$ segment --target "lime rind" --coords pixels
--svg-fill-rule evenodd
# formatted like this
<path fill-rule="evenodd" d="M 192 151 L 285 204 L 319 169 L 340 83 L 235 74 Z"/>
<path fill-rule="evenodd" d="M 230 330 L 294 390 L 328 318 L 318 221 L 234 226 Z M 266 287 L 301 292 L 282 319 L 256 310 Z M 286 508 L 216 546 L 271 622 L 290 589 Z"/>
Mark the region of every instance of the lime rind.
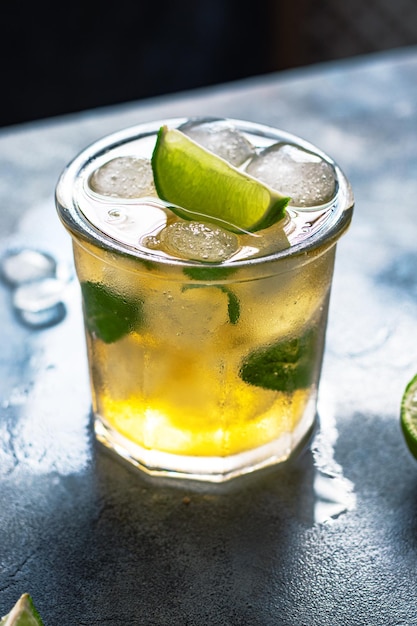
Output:
<path fill-rule="evenodd" d="M 284 217 L 290 198 L 273 189 L 204 148 L 177 129 L 170 129 L 166 126 L 162 126 L 159 131 L 152 157 L 152 165 L 156 190 L 161 199 L 172 204 L 172 211 L 183 219 L 189 220 L 203 217 L 207 221 L 224 221 L 232 227 L 252 232 L 266 228 L 279 221 Z"/>
<path fill-rule="evenodd" d="M 412 455 L 417 459 L 417 375 L 415 375 L 411 381 L 407 385 L 402 398 L 401 405 L 401 414 L 400 421 L 403 434 L 408 447 Z"/>
<path fill-rule="evenodd" d="M 9 613 L 0 620 L 0 626 L 44 626 L 41 618 L 33 603 L 31 596 L 25 592 L 19 599 Z"/>

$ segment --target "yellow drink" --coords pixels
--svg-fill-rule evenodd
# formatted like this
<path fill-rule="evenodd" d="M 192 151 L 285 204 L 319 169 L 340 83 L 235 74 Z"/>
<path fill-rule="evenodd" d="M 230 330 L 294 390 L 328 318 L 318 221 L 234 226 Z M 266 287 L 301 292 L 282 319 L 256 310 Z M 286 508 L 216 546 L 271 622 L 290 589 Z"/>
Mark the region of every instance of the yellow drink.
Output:
<path fill-rule="evenodd" d="M 87 150 L 64 174 L 56 191 L 60 215 L 73 237 L 75 263 L 82 293 L 96 432 L 100 440 L 149 473 L 168 474 L 219 481 L 286 459 L 308 434 L 314 423 L 336 241 L 351 219 L 352 199 L 347 181 L 333 164 L 337 187 L 333 198 L 319 207 L 289 209 L 289 218 L 263 232 L 230 234 L 230 256 L 226 260 L 208 262 L 175 254 L 159 233 L 183 221 L 157 200 L 148 186 L 141 200 L 104 194 L 94 189 L 94 172 L 115 157 L 127 155 L 145 157 L 159 124 L 155 124 L 142 141 L 143 129 L 139 127 Z M 249 124 L 246 134 L 255 144 L 258 132 L 265 143 L 266 128 Z M 274 142 L 282 135 L 268 129 Z"/>

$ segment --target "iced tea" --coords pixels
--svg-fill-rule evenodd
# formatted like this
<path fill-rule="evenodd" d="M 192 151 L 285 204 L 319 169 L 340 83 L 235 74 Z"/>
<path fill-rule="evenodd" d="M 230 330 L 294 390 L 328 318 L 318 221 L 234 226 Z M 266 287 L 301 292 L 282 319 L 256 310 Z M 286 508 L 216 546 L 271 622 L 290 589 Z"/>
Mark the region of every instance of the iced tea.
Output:
<path fill-rule="evenodd" d="M 349 185 L 336 164 L 314 147 L 286 133 L 255 124 L 231 120 L 169 120 L 164 123 L 177 127 L 208 149 L 254 176 L 266 179 L 293 197 L 284 219 L 262 231 L 248 232 L 199 219 L 182 219 L 155 192 L 150 160 L 160 122 L 123 131 L 95 144 L 74 160 L 64 172 L 57 187 L 57 207 L 62 220 L 72 235 L 76 270 L 81 286 L 96 433 L 101 441 L 149 473 L 219 481 L 285 460 L 308 434 L 314 423 L 331 283 L 337 239 L 350 223 L 353 201 Z"/>

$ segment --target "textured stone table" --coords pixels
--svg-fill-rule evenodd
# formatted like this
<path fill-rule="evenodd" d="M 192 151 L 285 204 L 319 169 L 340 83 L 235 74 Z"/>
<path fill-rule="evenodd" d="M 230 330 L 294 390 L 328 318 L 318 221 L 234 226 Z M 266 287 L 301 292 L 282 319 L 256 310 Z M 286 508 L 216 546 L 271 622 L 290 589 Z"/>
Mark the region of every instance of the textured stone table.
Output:
<path fill-rule="evenodd" d="M 13 309 L 14 287 L 0 283 L 0 614 L 6 613 L 22 592 L 30 592 L 47 626 L 114 626 L 223 625 L 284 626 L 417 625 L 417 464 L 406 449 L 399 426 L 399 407 L 403 388 L 417 369 L 417 50 L 409 50 L 294 71 L 209 89 L 0 130 L 0 256 L 3 260 L 15 249 L 33 247 L 56 257 L 64 285 L 65 319 L 51 326 L 33 327 Z M 321 428 L 308 451 L 288 465 L 217 489 L 201 485 L 155 483 L 113 458 L 94 443 L 90 425 L 89 398 L 78 290 L 73 276 L 70 243 L 55 214 L 53 196 L 56 179 L 66 162 L 85 145 L 115 129 L 153 119 L 201 114 L 242 118 L 281 127 L 313 141 L 336 159 L 350 178 L 357 198 L 353 226 L 339 244 L 324 367 L 320 408 Z"/>

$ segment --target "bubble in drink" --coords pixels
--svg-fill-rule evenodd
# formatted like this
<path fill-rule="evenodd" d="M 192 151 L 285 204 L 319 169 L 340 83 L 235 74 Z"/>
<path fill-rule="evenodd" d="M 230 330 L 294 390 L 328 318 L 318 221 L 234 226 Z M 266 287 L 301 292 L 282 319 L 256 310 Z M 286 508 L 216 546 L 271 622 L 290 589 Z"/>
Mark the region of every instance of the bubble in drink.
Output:
<path fill-rule="evenodd" d="M 291 197 L 291 206 L 304 207 L 320 206 L 332 200 L 336 192 L 336 179 L 334 169 L 332 165 L 317 155 L 291 144 L 277 143 L 263 150 L 251 160 L 246 169 L 247 173 L 282 193 Z"/>
<path fill-rule="evenodd" d="M 45 253 L 32 249 L 27 248 L 16 251 L 10 252 L 2 259 L 1 266 L 1 273 L 5 281 L 14 286 L 41 279 L 52 277 L 56 274 L 57 266 L 55 259 Z"/>
<path fill-rule="evenodd" d="M 239 249 L 239 243 L 236 235 L 219 227 L 199 222 L 191 221 L 189 222 L 176 222 L 169 225 L 161 231 L 159 238 L 162 249 L 171 254 L 192 260 L 211 262 L 222 262 L 230 258 Z"/>
<path fill-rule="evenodd" d="M 240 166 L 256 153 L 254 147 L 244 135 L 231 125 L 223 121 L 201 122 L 191 121 L 179 127 L 181 131 L 203 147 L 226 160 L 234 166 Z"/>
<path fill-rule="evenodd" d="M 123 198 L 136 198 L 156 195 L 154 186 L 152 169 L 150 160 L 142 158 L 126 157 L 118 157 L 113 159 L 94 171 L 89 182 L 91 189 L 95 192 L 102 195 Z"/>
<path fill-rule="evenodd" d="M 126 214 L 120 209 L 113 209 L 109 210 L 106 217 L 106 221 L 110 223 L 118 223 L 122 222 L 126 220 Z"/>

